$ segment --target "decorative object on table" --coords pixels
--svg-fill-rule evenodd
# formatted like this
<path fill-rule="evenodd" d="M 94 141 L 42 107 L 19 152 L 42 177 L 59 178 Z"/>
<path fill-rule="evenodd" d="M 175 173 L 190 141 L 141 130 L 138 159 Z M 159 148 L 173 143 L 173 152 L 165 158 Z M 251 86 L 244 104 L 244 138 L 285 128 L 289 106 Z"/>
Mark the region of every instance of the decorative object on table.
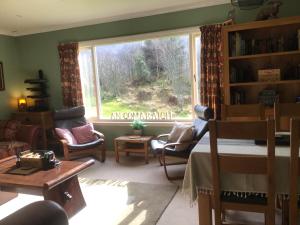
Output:
<path fill-rule="evenodd" d="M 277 90 L 270 89 L 266 89 L 262 91 L 259 94 L 259 102 L 265 105 L 265 106 L 269 106 L 271 107 L 275 104 L 273 103 L 278 103 L 279 101 L 279 96 L 277 92 L 275 91 Z"/>
<path fill-rule="evenodd" d="M 17 167 L 30 167 L 47 170 L 48 169 L 54 168 L 54 167 L 60 163 L 58 162 L 60 161 L 56 160 L 55 155 L 53 151 L 45 150 L 47 151 L 33 151 L 27 150 L 29 151 L 26 151 L 19 153 L 17 159 L 17 164 L 16 162 Z"/>
<path fill-rule="evenodd" d="M 262 69 L 258 70 L 258 81 L 262 82 L 275 81 L 279 81 L 280 79 L 280 69 Z"/>
<path fill-rule="evenodd" d="M 47 81 L 44 77 L 43 71 L 41 70 L 38 71 L 38 77 L 40 78 L 34 79 L 27 79 L 23 82 L 28 84 L 37 85 L 33 87 L 25 88 L 29 91 L 33 93 L 32 94 L 27 96 L 28 99 L 32 99 L 33 103 L 32 105 L 28 107 L 28 111 L 45 111 L 49 110 L 49 104 L 48 102 L 49 96 L 47 93 Z"/>
<path fill-rule="evenodd" d="M 26 98 L 22 97 L 18 99 L 18 108 L 19 112 L 25 112 L 27 109 L 27 102 Z"/>
<path fill-rule="evenodd" d="M 257 21 L 271 19 L 278 18 L 279 9 L 280 7 L 283 3 L 281 1 L 277 0 L 272 0 L 267 3 L 268 6 L 260 10 L 258 14 L 257 15 L 256 19 Z"/>
<path fill-rule="evenodd" d="M 131 124 L 131 126 L 133 129 L 133 134 L 135 135 L 139 135 L 141 136 L 143 132 L 143 129 L 146 127 L 145 123 L 141 120 L 133 120 Z"/>
<path fill-rule="evenodd" d="M 0 62 L 0 91 L 6 90 L 5 89 L 4 77 L 3 68 L 3 64 L 4 63 Z"/>
<path fill-rule="evenodd" d="M 257 8 L 264 4 L 265 1 L 266 3 L 266 0 L 231 0 L 231 4 L 236 7 L 237 7 L 242 10 L 248 10 Z"/>

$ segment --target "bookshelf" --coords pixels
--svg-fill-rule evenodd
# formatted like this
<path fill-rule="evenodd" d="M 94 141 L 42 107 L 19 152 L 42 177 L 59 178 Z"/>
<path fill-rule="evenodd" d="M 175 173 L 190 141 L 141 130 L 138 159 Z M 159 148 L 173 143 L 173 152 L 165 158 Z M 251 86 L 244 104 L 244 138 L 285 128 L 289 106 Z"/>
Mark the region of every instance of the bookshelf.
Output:
<path fill-rule="evenodd" d="M 222 95 L 223 103 L 227 105 L 264 103 L 261 97 L 271 93 L 275 101 L 284 102 L 296 102 L 296 97 L 300 96 L 300 16 L 261 21 L 257 21 L 248 23 L 225 26 L 222 31 L 223 39 L 223 57 L 224 71 Z M 272 116 L 272 105 L 267 104 L 266 115 Z"/>

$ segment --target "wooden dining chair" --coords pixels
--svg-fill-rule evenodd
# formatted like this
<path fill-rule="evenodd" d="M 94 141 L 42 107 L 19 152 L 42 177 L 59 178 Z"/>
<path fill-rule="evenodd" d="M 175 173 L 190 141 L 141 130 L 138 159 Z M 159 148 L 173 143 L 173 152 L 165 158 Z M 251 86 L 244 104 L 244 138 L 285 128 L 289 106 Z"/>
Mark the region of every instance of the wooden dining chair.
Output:
<path fill-rule="evenodd" d="M 291 151 L 290 155 L 290 188 L 289 209 L 289 224 L 292 225 L 297 225 L 297 219 L 299 210 L 298 203 L 299 205 L 298 196 L 298 179 L 300 175 L 299 155 L 300 139 L 300 118 L 292 118 L 290 123 L 291 131 L 291 143 L 290 147 Z"/>
<path fill-rule="evenodd" d="M 275 122 L 276 132 L 290 132 L 290 119 L 293 117 L 300 117 L 300 103 L 275 103 L 274 108 L 274 112 Z"/>
<path fill-rule="evenodd" d="M 238 121 L 220 121 L 210 120 L 209 123 L 212 171 L 213 185 L 213 203 L 215 210 L 215 225 L 222 225 L 222 213 L 228 210 L 232 210 L 265 213 L 265 225 L 275 225 L 275 189 L 274 172 L 275 150 L 274 138 L 275 136 L 274 120 L 262 121 L 246 121 L 242 122 Z M 231 192 L 229 195 L 222 190 L 222 186 L 221 177 L 224 172 L 232 173 L 265 175 L 267 183 L 267 197 L 248 193 L 247 196 L 240 197 Z M 255 155 L 235 154 L 219 154 L 217 140 L 217 139 L 250 139 L 267 140 L 267 154 L 254 156 Z"/>
<path fill-rule="evenodd" d="M 264 105 L 260 104 L 251 104 L 231 105 L 224 105 L 224 103 L 221 107 L 221 116 L 222 120 L 233 121 L 243 121 L 260 120 L 264 120 L 265 118 L 265 110 Z"/>

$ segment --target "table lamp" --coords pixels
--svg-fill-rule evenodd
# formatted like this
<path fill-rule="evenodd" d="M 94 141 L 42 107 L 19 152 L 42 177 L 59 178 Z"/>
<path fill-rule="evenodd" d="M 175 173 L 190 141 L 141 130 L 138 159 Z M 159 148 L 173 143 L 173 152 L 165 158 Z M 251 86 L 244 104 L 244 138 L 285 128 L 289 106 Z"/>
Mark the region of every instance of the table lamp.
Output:
<path fill-rule="evenodd" d="M 27 107 L 27 103 L 26 98 L 22 98 L 24 97 L 18 99 L 18 109 L 21 113 L 22 112 L 26 111 Z"/>

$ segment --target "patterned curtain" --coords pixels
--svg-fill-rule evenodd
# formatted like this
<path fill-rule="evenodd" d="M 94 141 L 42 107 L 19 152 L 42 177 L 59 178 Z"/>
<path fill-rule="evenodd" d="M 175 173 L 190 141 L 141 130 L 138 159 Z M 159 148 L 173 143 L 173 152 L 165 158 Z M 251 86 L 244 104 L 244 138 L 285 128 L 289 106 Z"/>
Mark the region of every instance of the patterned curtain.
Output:
<path fill-rule="evenodd" d="M 201 35 L 201 49 L 200 72 L 201 70 L 200 79 L 201 79 L 200 86 L 200 101 L 202 105 L 211 107 L 214 111 L 214 115 L 216 119 L 220 118 L 221 92 L 222 66 L 223 68 L 222 59 L 222 44 L 221 31 L 222 27 L 221 23 L 216 25 L 207 25 L 200 27 Z"/>
<path fill-rule="evenodd" d="M 80 75 L 79 65 L 78 58 L 79 51 L 79 47 L 78 43 L 70 43 L 66 44 L 59 44 L 58 48 L 60 60 L 61 78 L 62 89 L 63 97 L 63 103 L 65 107 L 71 107 L 83 105 L 82 94 Z"/>

